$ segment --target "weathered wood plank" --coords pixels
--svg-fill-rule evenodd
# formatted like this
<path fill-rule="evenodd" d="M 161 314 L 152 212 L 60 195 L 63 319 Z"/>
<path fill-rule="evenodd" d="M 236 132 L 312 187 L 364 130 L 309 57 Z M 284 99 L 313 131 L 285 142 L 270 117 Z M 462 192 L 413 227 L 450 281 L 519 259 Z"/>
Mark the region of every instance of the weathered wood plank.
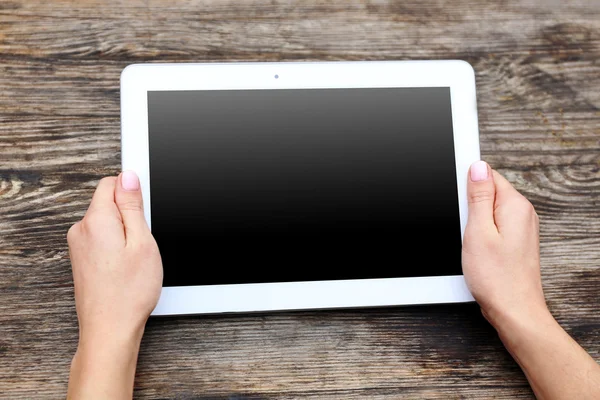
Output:
<path fill-rule="evenodd" d="M 0 398 L 57 398 L 65 394 L 69 363 L 77 342 L 77 326 L 65 234 L 69 226 L 83 215 L 98 178 L 119 171 L 119 71 L 132 62 L 417 59 L 464 58 L 476 69 L 482 152 L 485 158 L 533 202 L 541 218 L 541 255 L 545 293 L 551 310 L 568 331 L 599 361 L 600 355 L 600 157 L 600 4 L 589 0 L 488 2 L 456 1 L 314 1 L 137 0 L 120 2 L 15 0 L 0 3 Z M 532 398 L 527 382 L 475 305 L 447 306 L 154 319 L 150 321 L 141 351 L 135 394 L 141 398 L 506 398 Z"/>

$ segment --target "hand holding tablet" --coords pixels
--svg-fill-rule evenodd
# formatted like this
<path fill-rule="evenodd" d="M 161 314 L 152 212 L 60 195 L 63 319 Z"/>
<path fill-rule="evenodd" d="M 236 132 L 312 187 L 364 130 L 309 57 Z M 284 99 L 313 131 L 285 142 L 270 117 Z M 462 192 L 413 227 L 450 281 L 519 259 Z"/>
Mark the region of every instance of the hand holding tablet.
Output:
<path fill-rule="evenodd" d="M 369 306 L 467 301 L 472 300 L 460 271 L 461 236 L 466 222 L 466 175 L 469 165 L 479 157 L 474 74 L 469 64 L 460 61 L 392 62 L 134 65 L 125 69 L 122 76 L 122 169 L 131 169 L 140 176 L 147 220 L 160 247 L 164 265 L 164 288 L 154 315 Z"/>
<path fill-rule="evenodd" d="M 160 86 L 181 91 L 176 82 L 160 79 L 153 90 L 166 92 L 141 98 L 135 80 L 127 79 L 133 86 L 124 91 L 123 162 L 143 176 L 140 182 L 132 171 L 101 181 L 84 219 L 73 226 L 68 235 L 80 332 L 79 347 L 71 365 L 68 398 L 107 396 L 131 398 L 137 356 L 145 322 L 151 312 L 162 314 L 367 306 L 471 300 L 462 275 L 447 275 L 455 272 L 453 229 L 458 212 L 460 235 L 464 234 L 462 264 L 469 285 L 481 308 L 521 367 L 538 397 L 595 398 L 600 394 L 600 367 L 556 322 L 545 305 L 540 276 L 538 220 L 531 204 L 503 178 L 481 161 L 474 164 L 467 179 L 468 159 L 477 153 L 474 99 L 450 79 L 448 96 L 441 81 L 430 87 L 423 81 L 395 86 L 391 70 L 419 77 L 419 72 L 466 73 L 464 64 L 437 63 L 354 63 L 332 69 L 347 77 L 340 83 L 330 73 L 331 87 L 317 84 L 313 74 L 333 67 L 320 64 L 310 73 L 312 85 L 303 82 L 302 89 L 367 89 L 360 96 L 371 101 L 358 102 L 356 92 L 348 91 L 287 93 L 280 88 L 264 96 L 255 108 L 248 100 L 258 98 L 239 80 L 231 87 L 223 80 L 211 80 L 222 90 L 189 97 Z M 345 79 L 369 71 L 379 73 L 388 86 L 370 82 L 363 86 Z M 163 270 L 158 247 L 148 228 L 151 222 L 165 252 L 165 286 L 158 302 Z M 264 124 L 264 104 L 286 115 L 283 122 Z M 196 82 L 190 74 L 183 74 L 192 91 L 212 84 Z M 208 98 L 206 110 L 190 107 L 182 99 L 200 103 Z M 246 65 L 249 78 L 268 71 Z M 147 107 L 146 122 L 129 118 Z M 422 116 L 426 106 L 436 111 L 433 122 Z M 380 101 L 382 93 L 399 108 Z M 296 67 L 288 64 L 278 71 L 293 72 Z M 471 205 L 466 230 L 466 199 Z M 176 197 L 175 208 L 163 206 Z M 449 207 L 458 197 L 458 211 Z M 171 191 L 161 199 L 161 187 Z M 140 145 L 142 152 L 135 153 L 133 145 Z M 453 135 L 453 150 L 447 139 Z"/>
<path fill-rule="evenodd" d="M 560 398 L 596 398 L 600 391 L 600 366 L 559 326 L 546 307 L 540 279 L 538 220 L 531 204 L 502 177 L 481 161 L 471 167 L 468 189 L 470 219 L 465 232 L 465 245 L 463 249 L 463 267 L 469 284 L 484 314 L 498 331 L 507 348 L 520 364 L 537 395 L 555 394 Z M 73 226 L 68 235 L 69 251 L 72 263 L 80 335 L 78 348 L 72 362 L 67 398 L 96 397 L 100 394 L 114 398 L 131 397 L 137 356 L 145 322 L 157 302 L 161 284 L 162 265 L 158 250 L 143 216 L 141 192 L 137 178 L 130 170 L 116 178 L 105 178 L 100 183 L 84 219 Z M 564 370 L 564 365 L 573 365 L 578 367 Z M 555 380 L 556 374 L 562 374 L 563 379 Z"/>

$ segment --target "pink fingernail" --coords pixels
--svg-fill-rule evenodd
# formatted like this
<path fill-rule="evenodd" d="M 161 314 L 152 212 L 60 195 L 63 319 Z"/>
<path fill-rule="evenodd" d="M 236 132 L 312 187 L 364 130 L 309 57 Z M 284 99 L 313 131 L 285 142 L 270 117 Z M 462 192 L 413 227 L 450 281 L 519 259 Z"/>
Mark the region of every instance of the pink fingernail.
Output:
<path fill-rule="evenodd" d="M 471 165 L 470 172 L 470 176 L 472 181 L 474 182 L 483 181 L 487 179 L 488 179 L 488 168 L 487 164 L 483 161 L 477 161 Z"/>
<path fill-rule="evenodd" d="M 140 184 L 139 185 L 139 180 L 135 172 L 131 171 L 124 171 L 121 176 L 121 180 L 122 188 L 127 191 L 134 191 L 139 190 Z"/>

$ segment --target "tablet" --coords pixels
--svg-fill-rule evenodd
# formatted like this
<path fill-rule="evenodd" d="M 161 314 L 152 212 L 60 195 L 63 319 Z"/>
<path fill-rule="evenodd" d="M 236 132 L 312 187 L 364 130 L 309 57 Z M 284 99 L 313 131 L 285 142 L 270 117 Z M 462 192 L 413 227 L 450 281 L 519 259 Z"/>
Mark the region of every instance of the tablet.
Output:
<path fill-rule="evenodd" d="M 473 301 L 461 272 L 461 243 L 467 216 L 466 183 L 469 165 L 480 158 L 474 71 L 467 62 L 450 61 L 163 64 L 141 64 L 125 67 L 121 79 L 122 169 L 135 171 L 140 176 L 146 218 L 161 251 L 164 270 L 163 290 L 154 315 L 366 307 Z"/>

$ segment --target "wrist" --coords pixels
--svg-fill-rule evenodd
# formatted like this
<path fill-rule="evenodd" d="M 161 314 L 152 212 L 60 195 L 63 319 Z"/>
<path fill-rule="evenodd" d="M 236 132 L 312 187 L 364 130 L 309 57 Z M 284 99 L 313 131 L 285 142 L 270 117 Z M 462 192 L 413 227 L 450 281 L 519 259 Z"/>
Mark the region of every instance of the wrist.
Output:
<path fill-rule="evenodd" d="M 509 352 L 516 357 L 522 347 L 527 346 L 531 341 L 535 341 L 552 334 L 554 331 L 562 329 L 545 305 L 543 307 L 525 308 L 520 309 L 515 312 L 498 313 L 493 319 L 492 324 L 498 333 L 501 340 Z M 486 318 L 490 319 L 486 314 Z"/>
<path fill-rule="evenodd" d="M 85 334 L 80 329 L 80 338 L 77 350 L 72 361 L 68 398 L 83 398 L 101 393 L 107 398 L 131 398 L 139 348 L 143 331 L 134 333 L 114 332 L 107 334 L 97 331 L 92 335 Z"/>
<path fill-rule="evenodd" d="M 110 355 L 111 357 L 124 358 L 138 353 L 144 331 L 144 327 L 137 329 L 96 329 L 92 328 L 88 329 L 80 328 L 80 334 L 78 346 L 78 352 L 86 355 L 94 355 L 100 353 Z"/>
<path fill-rule="evenodd" d="M 103 348 L 107 350 L 117 349 L 122 350 L 125 348 L 139 348 L 140 343 L 144 332 L 146 319 L 138 321 L 132 321 L 124 322 L 126 318 L 121 317 L 99 320 L 96 318 L 91 319 L 85 318 L 79 326 L 79 347 L 83 347 L 87 349 L 98 348 Z"/>

